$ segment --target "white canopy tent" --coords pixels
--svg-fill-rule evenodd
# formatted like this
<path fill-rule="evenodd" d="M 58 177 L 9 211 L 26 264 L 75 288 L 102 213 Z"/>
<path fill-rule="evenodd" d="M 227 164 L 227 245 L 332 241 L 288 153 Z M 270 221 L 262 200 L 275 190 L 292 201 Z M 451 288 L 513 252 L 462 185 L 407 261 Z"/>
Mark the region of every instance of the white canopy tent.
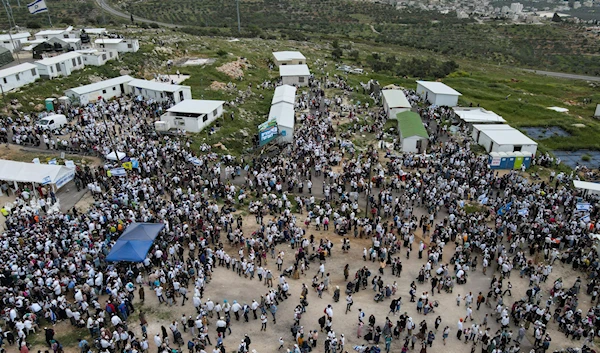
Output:
<path fill-rule="evenodd" d="M 105 157 L 107 160 L 116 161 L 120 161 L 127 156 L 126 155 L 124 152 L 117 151 L 118 158 L 118 159 L 116 158 L 117 156 L 115 156 L 115 152 L 114 151 L 105 155 Z"/>
<path fill-rule="evenodd" d="M 66 166 L 29 163 L 6 160 L 0 160 L 0 180 L 15 182 L 31 183 L 35 183 L 43 185 L 54 185 L 57 190 L 74 178 L 75 174 L 75 169 L 64 167 Z"/>

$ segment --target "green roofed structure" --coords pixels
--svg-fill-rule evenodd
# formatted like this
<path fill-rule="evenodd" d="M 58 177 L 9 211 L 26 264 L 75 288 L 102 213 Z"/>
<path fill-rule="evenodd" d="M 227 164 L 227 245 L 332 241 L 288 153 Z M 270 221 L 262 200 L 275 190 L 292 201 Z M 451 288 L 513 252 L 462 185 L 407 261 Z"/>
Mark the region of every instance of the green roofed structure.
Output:
<path fill-rule="evenodd" d="M 403 152 L 420 153 L 425 153 L 428 143 L 429 136 L 424 126 L 420 116 L 418 114 L 411 111 L 403 112 L 396 115 L 398 123 L 398 128 Z"/>

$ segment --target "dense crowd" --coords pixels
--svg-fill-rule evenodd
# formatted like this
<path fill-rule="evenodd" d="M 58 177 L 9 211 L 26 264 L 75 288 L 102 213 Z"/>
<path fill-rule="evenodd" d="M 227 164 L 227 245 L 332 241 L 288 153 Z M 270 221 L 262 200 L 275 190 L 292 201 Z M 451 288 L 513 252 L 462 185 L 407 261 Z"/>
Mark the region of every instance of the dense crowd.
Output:
<path fill-rule="evenodd" d="M 335 329 L 333 307 L 325 305 L 323 316 L 307 322 L 320 328 L 305 330 L 307 297 L 313 293 L 320 299 L 332 286 L 325 259 L 348 251 L 353 238 L 371 239 L 371 246 L 363 249 L 361 268 L 343 268 L 346 288 L 333 288 L 333 301 L 345 300 L 347 313 L 352 310 L 353 294 L 371 288 L 377 301 L 390 300 L 388 317 L 367 315 L 359 309 L 356 336 L 366 342 L 353 348 L 359 352 L 402 351 L 432 348 L 439 330 L 444 345 L 454 325 L 457 339 L 488 353 L 519 353 L 527 332 L 534 336 L 534 347 L 546 351 L 552 338 L 546 328 L 553 322 L 566 337 L 592 345 L 600 324 L 600 313 L 595 305 L 600 291 L 598 258 L 593 235 L 598 211 L 593 199 L 581 197 L 565 184 L 577 174 L 552 176 L 550 182 L 533 182 L 517 171 L 502 173 L 489 169 L 487 157 L 473 153 L 466 125 L 451 133 L 444 123 L 454 118 L 447 107 L 428 106 L 412 91 L 405 91 L 431 133 L 427 155 L 399 154 L 397 139 L 388 151 L 372 147 L 362 150 L 352 143 L 354 132 L 371 133 L 380 140 L 387 139 L 385 112 L 381 108 L 346 104 L 342 97 L 325 98 L 325 89 L 335 87 L 348 93 L 354 90 L 341 76 L 328 77 L 311 80 L 308 92 L 299 96 L 296 106 L 300 110 L 293 143 L 275 155 L 244 159 L 220 156 L 204 145 L 202 153 L 191 150 L 188 139 L 155 134 L 150 122 L 167 106 L 126 98 L 100 102 L 81 108 L 64 108 L 63 112 L 76 122 L 54 133 L 34 128 L 28 116 L 6 121 L 1 133 L 16 144 L 31 144 L 77 152 L 94 151 L 105 154 L 117 149 L 137 158 L 140 167 L 119 178 L 106 175 L 110 165 L 77 168 L 76 182 L 90 190 L 96 202 L 88 209 L 52 213 L 28 207 L 28 199 L 34 196 L 56 202 L 47 189 L 20 188 L 16 207 L 6 212 L 6 230 L 0 239 L 2 266 L 0 294 L 6 321 L 0 343 L 19 346 L 21 353 L 28 353 L 28 335 L 43 330 L 48 347 L 56 353 L 63 349 L 52 326 L 65 320 L 90 332 L 78 342 L 82 353 L 89 350 L 139 352 L 155 349 L 160 353 L 186 345 L 182 332 L 190 331 L 187 347 L 191 352 L 225 352 L 225 340 L 235 322 L 261 321 L 261 331 L 277 321 L 279 304 L 291 298 L 289 282 L 305 274 L 313 262 L 319 263 L 311 283 L 304 283 L 293 314 L 292 342 L 281 337 L 278 344 L 294 353 L 308 353 L 321 339 L 325 352 L 346 351 L 346 337 Z M 119 236 L 131 222 L 160 222 L 166 226 L 141 264 L 109 263 L 105 257 Z M 196 311 L 148 334 L 145 314 L 139 313 L 141 332 L 129 328 L 128 319 L 150 290 L 165 305 L 193 306 Z M 248 302 L 204 296 L 216 268 L 228 270 L 247 281 L 256 280 L 266 284 L 265 294 Z M 402 305 L 415 305 L 418 314 L 435 313 L 437 295 L 456 295 L 456 305 L 465 305 L 465 315 L 453 323 L 443 323 L 439 315 L 434 325 L 401 312 Z M 557 279 L 550 293 L 544 293 L 540 285 L 548 279 L 557 260 L 582 273 L 576 281 Z M 420 259 L 423 264 L 407 292 L 398 291 L 403 263 Z M 492 278 L 488 292 L 475 293 L 464 286 L 477 268 Z M 510 306 L 511 278 L 516 273 L 530 282 L 527 290 Z M 254 233 L 244 234 L 242 218 L 234 211 L 245 208 L 257 219 Z M 334 250 L 333 239 L 315 237 L 310 230 L 330 230 L 344 238 L 341 251 Z M 473 322 L 473 312 L 482 306 L 500 326 L 492 331 L 487 313 L 483 322 Z M 252 339 L 246 335 L 236 348 L 241 353 L 251 351 Z M 292 245 L 293 260 L 275 247 L 283 243 Z M 592 306 L 580 309 L 581 295 L 592 296 Z M 339 129 L 339 113 L 348 117 L 347 129 Z M 555 163 L 548 155 L 540 155 L 535 163 Z M 586 214 L 577 210 L 582 201 L 591 203 Z M 265 267 L 270 260 L 278 269 Z M 385 275 L 389 266 L 394 280 Z"/>

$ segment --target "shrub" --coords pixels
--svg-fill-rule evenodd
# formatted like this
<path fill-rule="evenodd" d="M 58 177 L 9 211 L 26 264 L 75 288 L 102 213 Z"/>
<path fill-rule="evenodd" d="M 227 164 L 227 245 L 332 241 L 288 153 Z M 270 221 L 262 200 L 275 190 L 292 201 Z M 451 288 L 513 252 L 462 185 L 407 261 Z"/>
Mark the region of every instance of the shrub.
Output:
<path fill-rule="evenodd" d="M 228 52 L 222 49 L 220 49 L 217 51 L 217 55 L 223 57 L 229 54 L 228 53 Z"/>

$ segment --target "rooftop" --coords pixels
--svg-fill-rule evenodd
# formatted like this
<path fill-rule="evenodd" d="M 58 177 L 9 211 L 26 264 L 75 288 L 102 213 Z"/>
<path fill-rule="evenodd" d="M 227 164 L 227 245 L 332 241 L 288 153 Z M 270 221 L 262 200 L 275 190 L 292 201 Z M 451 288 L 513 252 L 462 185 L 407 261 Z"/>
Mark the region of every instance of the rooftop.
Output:
<path fill-rule="evenodd" d="M 304 60 L 306 59 L 304 55 L 301 52 L 297 51 L 281 51 L 277 52 L 273 52 L 273 55 L 277 61 L 298 60 Z"/>
<path fill-rule="evenodd" d="M 54 35 L 61 34 L 65 32 L 69 32 L 74 29 L 73 28 L 72 26 L 67 27 L 69 28 L 64 29 L 52 30 L 54 29 L 48 30 L 44 30 L 36 33 L 35 35 L 37 36 L 50 35 Z"/>
<path fill-rule="evenodd" d="M 273 99 L 271 104 L 275 104 L 280 102 L 284 102 L 294 104 L 295 102 L 295 95 L 297 90 L 296 87 L 288 85 L 282 85 L 275 88 Z"/>
<path fill-rule="evenodd" d="M 487 136 L 495 143 L 499 145 L 537 145 L 537 143 L 517 129 L 512 128 L 510 129 L 491 129 L 480 131 Z"/>
<path fill-rule="evenodd" d="M 22 63 L 24 64 L 17 65 L 6 69 L 0 70 L 0 77 L 7 77 L 11 75 L 29 70 L 37 68 L 36 67 L 36 65 L 29 63 Z"/>
<path fill-rule="evenodd" d="M 224 101 L 212 100 L 204 100 L 186 99 L 166 110 L 169 112 L 182 113 L 188 113 L 207 114 L 213 111 L 224 104 Z"/>
<path fill-rule="evenodd" d="M 416 81 L 417 83 L 433 93 L 436 94 L 450 95 L 461 96 L 462 94 L 452 88 L 441 82 L 429 81 Z"/>
<path fill-rule="evenodd" d="M 147 89 L 155 91 L 170 92 L 175 92 L 183 88 L 189 88 L 189 86 L 175 85 L 167 83 L 152 81 L 138 79 L 134 79 L 127 84 L 133 87 Z"/>
<path fill-rule="evenodd" d="M 80 53 L 74 52 L 69 52 L 53 57 L 43 59 L 35 62 L 42 65 L 47 66 L 55 64 L 75 58 L 79 57 L 82 55 Z"/>
<path fill-rule="evenodd" d="M 11 35 L 7 34 L 0 34 L 0 40 L 3 41 L 10 40 L 12 35 L 12 39 L 15 40 L 27 38 L 31 36 L 32 35 L 28 32 L 23 32 L 21 33 L 15 33 Z"/>
<path fill-rule="evenodd" d="M 419 136 L 425 138 L 430 138 L 425 128 L 421 119 L 420 115 L 414 112 L 406 111 L 407 112 L 398 113 L 397 116 L 398 124 L 398 128 L 403 138 L 414 136 Z"/>
<path fill-rule="evenodd" d="M 504 123 L 507 121 L 505 119 L 493 112 L 479 107 L 456 107 L 452 109 L 459 118 L 467 123 Z"/>
<path fill-rule="evenodd" d="M 96 44 L 117 44 L 122 42 L 125 40 L 122 38 L 99 38 L 101 39 L 97 39 L 93 42 Z"/>
<path fill-rule="evenodd" d="M 411 105 L 407 99 L 403 91 L 398 89 L 393 89 L 389 90 L 383 90 L 381 91 L 385 100 L 390 108 L 411 108 Z"/>
<path fill-rule="evenodd" d="M 280 75 L 281 77 L 292 76 L 308 76 L 310 75 L 310 71 L 307 65 L 303 64 L 301 65 L 283 65 L 279 67 Z"/>
<path fill-rule="evenodd" d="M 128 75 L 126 75 L 94 83 L 74 88 L 67 90 L 73 92 L 77 94 L 84 94 L 97 91 L 102 89 L 120 84 L 126 83 L 134 79 L 134 78 Z"/>
<path fill-rule="evenodd" d="M 281 101 L 280 103 L 272 105 L 269 112 L 268 121 L 275 119 L 278 125 L 291 128 L 294 128 L 295 118 L 295 114 L 294 107 L 289 104 L 285 104 Z"/>

